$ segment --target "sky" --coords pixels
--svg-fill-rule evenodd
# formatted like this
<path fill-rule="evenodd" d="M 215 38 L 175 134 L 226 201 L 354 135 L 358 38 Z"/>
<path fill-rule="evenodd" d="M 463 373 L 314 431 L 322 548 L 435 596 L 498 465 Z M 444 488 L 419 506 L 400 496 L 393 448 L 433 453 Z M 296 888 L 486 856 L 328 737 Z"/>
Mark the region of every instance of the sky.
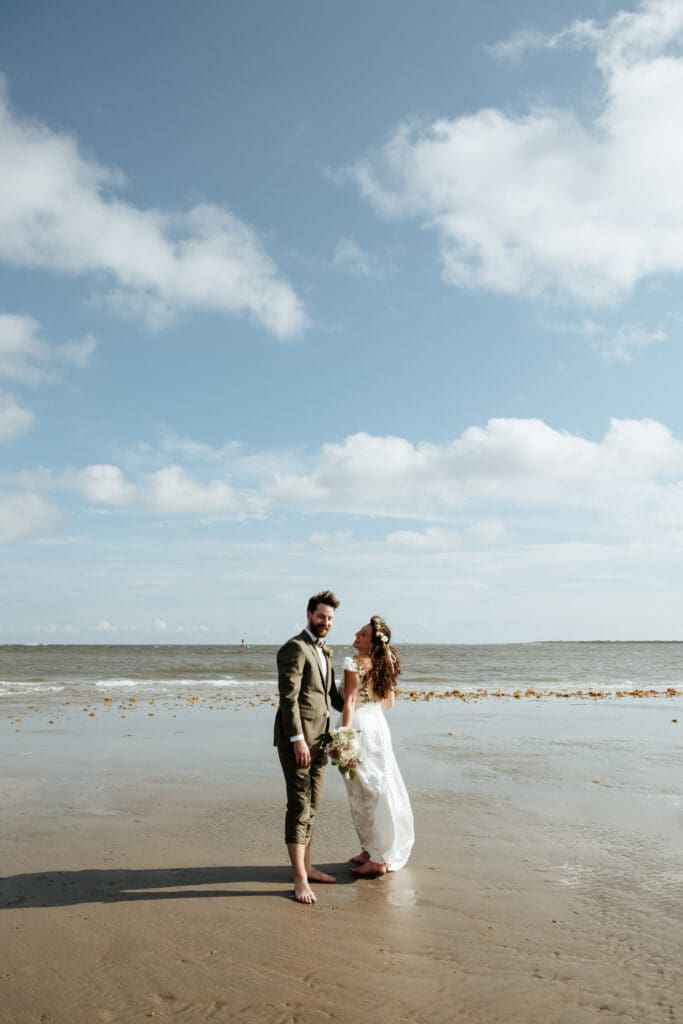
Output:
<path fill-rule="evenodd" d="M 302 627 L 308 596 L 330 587 L 342 600 L 331 639 L 346 644 L 373 613 L 384 616 L 399 643 L 497 643 L 554 640 L 683 640 L 680 601 L 683 562 L 683 0 L 285 0 L 64 0 L 2 0 L 0 27 L 0 643 L 278 643 Z"/>

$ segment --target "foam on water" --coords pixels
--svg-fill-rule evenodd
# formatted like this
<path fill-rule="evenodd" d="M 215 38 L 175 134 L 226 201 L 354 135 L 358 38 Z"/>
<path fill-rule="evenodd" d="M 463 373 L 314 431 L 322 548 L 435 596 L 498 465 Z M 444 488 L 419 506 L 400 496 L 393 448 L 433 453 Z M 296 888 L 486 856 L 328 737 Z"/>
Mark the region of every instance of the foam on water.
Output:
<path fill-rule="evenodd" d="M 136 689 L 151 690 L 158 692 L 166 692 L 172 689 L 211 688 L 245 688 L 264 685 L 263 681 L 252 679 L 237 679 L 233 677 L 228 677 L 211 679 L 191 678 L 179 678 L 173 679 L 147 679 L 119 678 L 100 680 L 96 681 L 95 686 L 98 690 Z"/>
<path fill-rule="evenodd" d="M 7 695 L 35 694 L 36 695 L 62 692 L 65 688 L 64 684 L 56 684 L 38 683 L 27 681 L 16 683 L 8 681 L 0 681 L 0 696 Z"/>

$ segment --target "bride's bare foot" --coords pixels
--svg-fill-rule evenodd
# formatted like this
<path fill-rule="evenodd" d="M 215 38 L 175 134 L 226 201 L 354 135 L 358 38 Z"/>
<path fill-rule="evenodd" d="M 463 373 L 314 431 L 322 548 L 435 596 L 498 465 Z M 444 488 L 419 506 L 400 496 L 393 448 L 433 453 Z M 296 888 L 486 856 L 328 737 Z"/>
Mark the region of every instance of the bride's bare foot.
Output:
<path fill-rule="evenodd" d="M 365 877 L 377 877 L 386 874 L 387 871 L 386 864 L 375 862 L 369 859 L 364 864 L 358 867 L 352 867 L 351 870 L 354 874 Z"/>
<path fill-rule="evenodd" d="M 336 883 L 336 877 L 325 873 L 314 867 L 308 867 L 307 872 L 308 882 L 328 883 L 329 884 Z"/>
<path fill-rule="evenodd" d="M 350 858 L 350 862 L 357 864 L 364 864 L 370 860 L 370 856 L 367 851 L 363 850 L 360 854 L 354 857 Z"/>

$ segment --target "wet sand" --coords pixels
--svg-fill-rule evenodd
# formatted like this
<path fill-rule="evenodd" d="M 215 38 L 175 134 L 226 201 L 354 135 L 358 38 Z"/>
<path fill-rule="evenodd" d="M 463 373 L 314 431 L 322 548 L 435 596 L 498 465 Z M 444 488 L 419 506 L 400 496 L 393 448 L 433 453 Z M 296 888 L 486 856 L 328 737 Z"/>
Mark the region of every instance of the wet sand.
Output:
<path fill-rule="evenodd" d="M 60 704 L 15 709 L 0 722 L 3 828 L 0 837 L 0 1022 L 66 1024 L 139 1021 L 360 1022 L 564 1024 L 683 1021 L 683 833 L 681 736 L 683 701 L 677 696 L 647 700 L 402 700 L 389 715 L 395 748 L 415 809 L 417 843 L 406 869 L 371 882 L 352 877 L 345 859 L 357 849 L 341 779 L 331 767 L 315 840 L 315 861 L 338 875 L 337 886 L 315 886 L 318 901 L 312 908 L 294 904 L 282 836 L 283 786 L 271 741 L 272 711 L 269 701 L 104 702 L 85 707 Z"/>

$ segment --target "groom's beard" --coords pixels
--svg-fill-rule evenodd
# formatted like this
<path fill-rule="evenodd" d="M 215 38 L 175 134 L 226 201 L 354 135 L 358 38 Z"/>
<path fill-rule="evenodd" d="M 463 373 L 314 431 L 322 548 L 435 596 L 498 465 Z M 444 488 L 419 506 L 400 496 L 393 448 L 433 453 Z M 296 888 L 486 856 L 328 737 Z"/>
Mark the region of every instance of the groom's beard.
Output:
<path fill-rule="evenodd" d="M 325 638 L 330 631 L 328 627 L 324 626 L 311 624 L 308 628 L 318 639 Z"/>

